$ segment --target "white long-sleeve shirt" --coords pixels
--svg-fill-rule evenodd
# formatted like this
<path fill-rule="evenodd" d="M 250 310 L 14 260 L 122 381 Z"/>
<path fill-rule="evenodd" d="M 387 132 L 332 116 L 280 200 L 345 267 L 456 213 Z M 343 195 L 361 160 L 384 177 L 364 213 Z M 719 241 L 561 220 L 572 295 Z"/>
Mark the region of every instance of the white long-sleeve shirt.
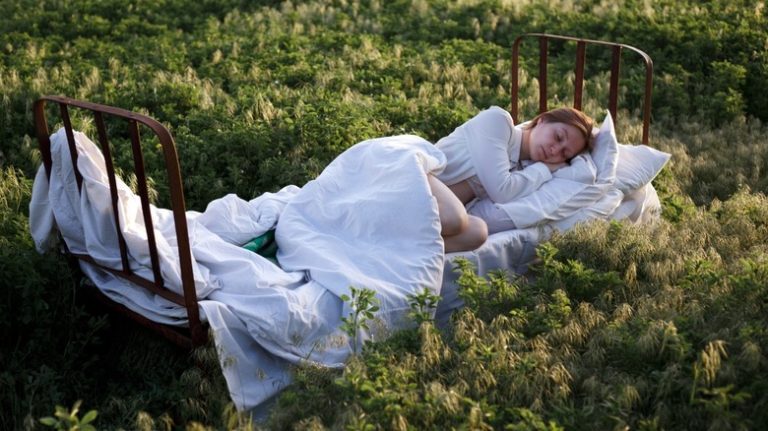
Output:
<path fill-rule="evenodd" d="M 488 197 L 496 203 L 505 203 L 530 193 L 552 177 L 550 170 L 544 163 L 538 162 L 524 166 L 520 159 L 523 131 L 520 126 L 514 126 L 511 116 L 507 111 L 497 106 L 493 106 L 481 112 L 457 128 L 449 135 L 439 140 L 436 145 L 447 157 L 447 166 L 437 177 L 449 186 L 474 177 L 478 180 Z"/>

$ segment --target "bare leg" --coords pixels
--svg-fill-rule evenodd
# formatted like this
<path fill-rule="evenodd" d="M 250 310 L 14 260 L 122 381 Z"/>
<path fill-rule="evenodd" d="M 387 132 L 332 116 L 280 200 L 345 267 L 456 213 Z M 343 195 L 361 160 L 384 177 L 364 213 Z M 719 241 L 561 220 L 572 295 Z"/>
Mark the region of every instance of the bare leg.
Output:
<path fill-rule="evenodd" d="M 437 201 L 441 227 L 441 234 L 445 240 L 445 252 L 472 250 L 484 243 L 488 235 L 487 226 L 483 220 L 473 216 L 468 215 L 464 206 L 456 195 L 443 183 L 432 175 L 428 175 L 429 184 L 433 195 Z"/>
<path fill-rule="evenodd" d="M 460 234 L 449 236 L 444 235 L 445 251 L 447 253 L 459 251 L 467 251 L 474 250 L 481 246 L 488 238 L 488 229 L 485 221 L 469 214 L 468 219 L 468 228 Z"/>
<path fill-rule="evenodd" d="M 469 227 L 468 215 L 465 208 L 453 192 L 442 182 L 432 175 L 428 175 L 428 179 L 432 194 L 436 198 L 441 225 L 441 234 L 444 236 L 451 236 L 460 234 Z"/>
<path fill-rule="evenodd" d="M 456 195 L 461 202 L 465 205 L 476 197 L 475 193 L 472 188 L 469 184 L 469 180 L 464 180 L 460 182 L 447 187 Z"/>

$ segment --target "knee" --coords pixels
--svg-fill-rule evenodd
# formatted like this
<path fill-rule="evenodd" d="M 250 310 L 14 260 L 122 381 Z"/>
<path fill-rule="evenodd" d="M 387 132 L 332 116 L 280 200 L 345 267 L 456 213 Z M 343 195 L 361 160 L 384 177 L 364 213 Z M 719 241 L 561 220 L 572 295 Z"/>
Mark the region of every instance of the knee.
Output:
<path fill-rule="evenodd" d="M 488 239 L 488 231 L 486 223 L 480 218 L 473 216 L 468 216 L 467 223 L 467 228 L 457 235 L 451 236 L 444 236 L 446 252 L 451 252 L 470 251 L 478 248 Z"/>
<path fill-rule="evenodd" d="M 482 245 L 487 241 L 489 235 L 488 228 L 486 222 L 482 219 L 478 217 L 474 216 L 468 216 L 468 227 L 467 227 L 469 234 L 468 236 L 471 242 L 470 246 L 474 249 L 478 248 Z"/>
<path fill-rule="evenodd" d="M 457 211 L 443 213 L 441 219 L 441 234 L 444 236 L 452 236 L 459 235 L 467 231 L 470 227 L 469 215 L 465 212 Z"/>

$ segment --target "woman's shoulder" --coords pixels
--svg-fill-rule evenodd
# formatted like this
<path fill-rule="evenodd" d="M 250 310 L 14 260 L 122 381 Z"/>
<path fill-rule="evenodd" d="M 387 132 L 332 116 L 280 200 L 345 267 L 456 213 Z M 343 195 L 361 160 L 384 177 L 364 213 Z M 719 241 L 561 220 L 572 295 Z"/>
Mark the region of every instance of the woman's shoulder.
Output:
<path fill-rule="evenodd" d="M 492 105 L 487 108 L 480 113 L 484 112 L 489 114 L 490 115 L 498 115 L 506 117 L 510 119 L 512 118 L 510 113 L 505 109 L 501 107 L 496 105 Z"/>
<path fill-rule="evenodd" d="M 479 118 L 491 120 L 496 121 L 502 121 L 511 125 L 514 125 L 511 115 L 508 111 L 503 108 L 493 105 L 495 106 L 491 106 L 477 114 L 475 118 Z"/>
<path fill-rule="evenodd" d="M 480 112 L 465 124 L 471 127 L 480 127 L 497 126 L 495 127 L 503 126 L 514 127 L 514 122 L 509 112 L 502 108 L 497 106 L 492 106 Z"/>

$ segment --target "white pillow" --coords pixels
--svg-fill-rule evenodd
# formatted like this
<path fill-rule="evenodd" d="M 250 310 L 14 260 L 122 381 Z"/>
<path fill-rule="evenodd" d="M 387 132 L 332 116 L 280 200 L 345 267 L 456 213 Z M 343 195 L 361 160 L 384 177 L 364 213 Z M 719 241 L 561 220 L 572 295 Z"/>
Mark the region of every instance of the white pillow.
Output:
<path fill-rule="evenodd" d="M 618 163 L 616 171 L 616 178 L 614 183 L 617 188 L 622 191 L 625 195 L 651 182 L 670 159 L 671 154 L 663 152 L 645 145 L 630 145 L 618 144 Z"/>
<path fill-rule="evenodd" d="M 591 155 L 597 171 L 596 180 L 597 183 L 612 183 L 615 181 L 618 159 L 618 144 L 615 131 L 614 123 L 609 110 L 600 128 L 594 138 L 594 143 Z"/>

